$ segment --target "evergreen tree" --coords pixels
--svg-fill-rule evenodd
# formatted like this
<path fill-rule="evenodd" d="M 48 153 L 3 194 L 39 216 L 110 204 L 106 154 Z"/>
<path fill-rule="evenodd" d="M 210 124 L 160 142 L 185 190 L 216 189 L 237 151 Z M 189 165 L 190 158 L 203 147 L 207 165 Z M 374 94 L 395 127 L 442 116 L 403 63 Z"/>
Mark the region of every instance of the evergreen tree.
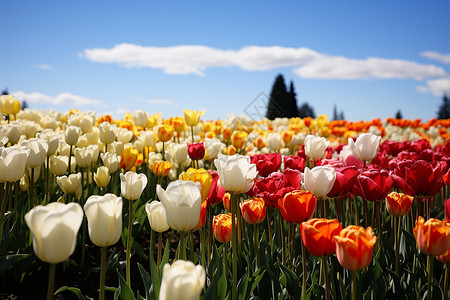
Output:
<path fill-rule="evenodd" d="M 288 92 L 287 91 L 283 76 L 280 73 L 276 78 L 271 91 L 266 116 L 268 119 L 273 120 L 276 118 L 287 117 L 289 116 L 289 105 L 290 101 Z"/>
<path fill-rule="evenodd" d="M 2 92 L 1 96 L 2 95 L 9 95 L 9 93 L 7 88 L 5 88 Z"/>
<path fill-rule="evenodd" d="M 402 112 L 401 114 L 401 110 L 398 110 L 395 116 L 396 119 L 402 119 L 403 117 Z"/>
<path fill-rule="evenodd" d="M 289 96 L 289 102 L 290 100 L 288 112 L 289 113 L 289 117 L 297 117 L 298 115 L 298 111 L 296 95 L 294 85 L 292 79 L 290 83 Z"/>
<path fill-rule="evenodd" d="M 342 110 L 339 117 L 340 120 L 345 120 L 344 112 Z"/>
<path fill-rule="evenodd" d="M 334 105 L 333 112 L 333 120 L 339 120 L 340 118 L 340 117 L 337 111 L 337 107 L 338 106 Z"/>
<path fill-rule="evenodd" d="M 298 112 L 299 117 L 303 118 L 307 117 L 316 118 L 314 111 L 314 110 L 309 104 L 305 102 L 299 107 Z"/>
<path fill-rule="evenodd" d="M 450 101 L 447 95 L 445 94 L 443 98 L 443 103 L 440 105 L 437 116 L 437 119 L 449 119 L 450 117 Z"/>

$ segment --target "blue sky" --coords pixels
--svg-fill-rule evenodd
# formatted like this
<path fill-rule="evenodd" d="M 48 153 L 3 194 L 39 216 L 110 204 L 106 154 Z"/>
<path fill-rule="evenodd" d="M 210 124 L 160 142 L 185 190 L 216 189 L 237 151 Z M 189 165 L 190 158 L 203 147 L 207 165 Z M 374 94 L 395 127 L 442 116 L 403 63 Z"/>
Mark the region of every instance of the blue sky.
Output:
<path fill-rule="evenodd" d="M 393 117 L 399 108 L 405 118 L 421 118 L 425 121 L 435 116 L 444 93 L 450 94 L 450 29 L 449 22 L 450 1 L 247 1 L 98 1 L 24 1 L 1 0 L 0 89 L 6 88 L 20 100 L 26 99 L 31 108 L 65 111 L 70 108 L 95 111 L 99 114 L 109 113 L 122 118 L 124 112 L 142 109 L 150 113 L 161 112 L 164 117 L 182 115 L 183 108 L 207 110 L 204 119 L 220 119 L 232 112 L 239 114 L 251 111 L 253 102 L 262 93 L 269 94 L 277 73 L 283 73 L 287 86 L 292 79 L 296 89 L 298 105 L 308 101 L 317 114 L 328 114 L 331 118 L 334 104 L 350 120 Z"/>

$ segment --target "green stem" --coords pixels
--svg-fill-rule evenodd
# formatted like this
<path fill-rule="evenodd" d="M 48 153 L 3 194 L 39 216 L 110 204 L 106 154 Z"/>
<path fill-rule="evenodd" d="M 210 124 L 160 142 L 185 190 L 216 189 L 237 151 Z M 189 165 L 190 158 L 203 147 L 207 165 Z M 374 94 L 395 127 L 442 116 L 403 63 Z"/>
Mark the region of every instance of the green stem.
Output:
<path fill-rule="evenodd" d="M 447 263 L 446 266 L 446 268 L 444 282 L 444 300 L 448 300 L 449 298 L 448 292 L 449 284 L 450 267 L 450 263 Z"/>
<path fill-rule="evenodd" d="M 106 268 L 106 261 L 107 247 L 102 247 L 101 252 L 101 261 L 100 278 L 99 300 L 104 300 L 105 296 L 105 288 Z"/>
<path fill-rule="evenodd" d="M 428 282 L 427 283 L 427 299 L 430 300 L 432 295 L 432 286 L 433 268 L 433 263 L 434 257 L 430 255 L 428 255 L 427 260 Z"/>
<path fill-rule="evenodd" d="M 55 278 L 56 264 L 50 264 L 49 273 L 48 285 L 47 294 L 47 300 L 51 300 L 53 299 L 54 291 L 54 284 Z"/>
<path fill-rule="evenodd" d="M 284 221 L 283 217 L 279 216 L 280 228 L 280 234 L 282 250 L 282 263 L 285 267 L 286 265 L 286 247 L 285 234 L 285 230 Z"/>
<path fill-rule="evenodd" d="M 394 219 L 397 221 L 397 230 L 395 250 L 395 272 L 398 276 L 399 255 L 400 238 L 401 234 L 401 222 L 402 218 L 401 216 Z"/>
<path fill-rule="evenodd" d="M 130 263 L 131 247 L 132 229 L 133 219 L 132 221 L 133 205 L 133 201 L 129 200 L 129 204 L 128 223 L 128 235 L 127 239 L 126 260 L 126 280 L 129 287 L 131 287 L 131 274 Z"/>
<path fill-rule="evenodd" d="M 159 232 L 158 235 L 158 249 L 157 264 L 157 268 L 159 269 L 161 262 L 162 245 L 162 232 Z"/>
<path fill-rule="evenodd" d="M 204 225 L 201 229 L 200 227 L 200 234 L 201 246 L 200 244 L 201 252 L 201 257 L 202 267 L 205 268 L 206 264 L 205 265 L 206 248 L 205 249 L 206 243 L 206 236 L 205 227 Z"/>
<path fill-rule="evenodd" d="M 352 300 L 357 300 L 357 289 L 356 272 L 358 271 L 352 271 Z"/>
<path fill-rule="evenodd" d="M 69 155 L 68 166 L 68 175 L 72 174 L 71 173 L 71 163 L 72 149 L 72 145 L 70 145 Z"/>
<path fill-rule="evenodd" d="M 355 222 L 358 227 L 360 223 L 359 222 L 359 213 L 358 202 L 357 197 L 354 198 L 355 202 L 355 215 L 356 219 Z"/>
<path fill-rule="evenodd" d="M 193 263 L 194 261 L 194 253 L 195 255 L 194 246 L 194 235 L 192 231 L 190 232 L 189 233 L 189 241 L 190 255 L 190 259 Z"/>
<path fill-rule="evenodd" d="M 185 241 L 185 234 L 187 234 L 183 231 L 180 231 L 179 249 L 179 259 L 184 260 L 186 260 L 186 256 Z"/>
<path fill-rule="evenodd" d="M 327 258 L 325 255 L 322 259 L 323 272 L 325 280 L 325 292 L 326 300 L 330 300 L 330 285 L 328 273 Z"/>
<path fill-rule="evenodd" d="M 49 181 L 49 177 L 50 171 L 49 167 L 50 160 L 50 156 L 47 156 L 47 165 L 45 171 L 45 198 L 44 205 L 45 205 L 50 202 Z"/>
<path fill-rule="evenodd" d="M 5 182 L 3 187 L 3 185 L 0 186 L 0 188 L 2 193 L 0 193 L 1 196 L 0 197 L 1 202 L 0 205 L 0 244 L 1 246 L 3 231 L 4 221 L 5 213 L 7 206 L 7 202 L 9 191 L 10 182 Z"/>
<path fill-rule="evenodd" d="M 236 209 L 237 211 L 235 193 L 232 193 L 232 197 L 230 205 L 232 221 L 232 300 L 236 300 L 237 298 L 237 268 L 238 260 L 237 245 L 236 224 Z"/>
<path fill-rule="evenodd" d="M 258 226 L 257 224 L 253 224 L 253 233 L 254 247 L 256 259 L 257 264 L 257 268 L 258 270 L 261 266 L 260 259 L 259 249 L 258 240 Z"/>
<path fill-rule="evenodd" d="M 267 235 L 268 233 L 268 239 L 271 251 L 273 250 L 273 231 L 271 219 L 271 214 L 270 207 L 267 207 L 266 210 L 266 216 L 268 228 Z"/>
<path fill-rule="evenodd" d="M 306 287 L 307 289 L 306 282 L 307 273 L 306 262 L 306 248 L 303 242 L 302 240 L 302 243 L 302 282 L 302 295 L 301 299 L 306 299 Z"/>
<path fill-rule="evenodd" d="M 225 278 L 228 278 L 228 243 L 224 243 L 224 260 L 225 274 Z"/>
<path fill-rule="evenodd" d="M 293 269 L 295 265 L 295 240 L 296 228 L 296 224 L 292 223 L 289 223 L 290 239 L 291 237 L 290 246 L 290 264 L 292 268 Z"/>
<path fill-rule="evenodd" d="M 191 126 L 191 131 L 192 143 L 194 143 L 194 133 L 193 126 Z"/>

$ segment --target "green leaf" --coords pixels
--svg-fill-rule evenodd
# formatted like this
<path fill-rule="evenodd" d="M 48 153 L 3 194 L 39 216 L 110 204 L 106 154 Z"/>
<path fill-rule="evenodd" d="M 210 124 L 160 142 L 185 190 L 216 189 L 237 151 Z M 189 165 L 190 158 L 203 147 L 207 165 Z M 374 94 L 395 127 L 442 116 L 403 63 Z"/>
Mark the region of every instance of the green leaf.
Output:
<path fill-rule="evenodd" d="M 0 259 L 0 274 L 1 274 L 20 261 L 30 256 L 30 254 L 11 254 L 13 255 L 9 255 L 1 256 Z"/>
<path fill-rule="evenodd" d="M 159 270 L 160 278 L 162 275 L 162 271 L 165 264 L 169 262 L 169 252 L 170 244 L 168 239 L 167 238 L 166 242 L 163 255 L 160 266 Z"/>
<path fill-rule="evenodd" d="M 153 283 L 152 287 L 154 292 L 155 298 L 157 298 L 159 297 L 160 285 L 161 279 L 160 275 L 161 273 L 161 269 L 158 270 L 158 269 L 154 260 L 154 259 L 153 255 L 150 255 L 150 266 L 151 278 Z"/>
<path fill-rule="evenodd" d="M 286 278 L 286 286 L 285 286 L 288 290 L 289 294 L 293 296 L 298 300 L 301 296 L 301 292 L 299 282 L 299 277 L 293 272 L 282 264 L 279 264 L 281 271 L 285 274 Z"/>
<path fill-rule="evenodd" d="M 70 287 L 64 286 L 60 288 L 53 294 L 56 295 L 60 293 L 60 292 L 67 291 L 73 292 L 77 297 L 78 300 L 86 300 L 86 299 L 82 294 L 80 290 L 80 289 L 72 287 Z"/>
<path fill-rule="evenodd" d="M 117 272 L 119 279 L 119 290 L 118 288 L 119 294 L 121 299 L 126 300 L 136 300 L 132 291 L 121 275 L 120 272 L 117 271 Z"/>
<path fill-rule="evenodd" d="M 140 272 L 142 280 L 143 280 L 145 291 L 146 299 L 151 299 L 150 294 L 150 290 L 152 283 L 152 281 L 149 275 L 142 266 L 138 263 L 138 268 Z"/>

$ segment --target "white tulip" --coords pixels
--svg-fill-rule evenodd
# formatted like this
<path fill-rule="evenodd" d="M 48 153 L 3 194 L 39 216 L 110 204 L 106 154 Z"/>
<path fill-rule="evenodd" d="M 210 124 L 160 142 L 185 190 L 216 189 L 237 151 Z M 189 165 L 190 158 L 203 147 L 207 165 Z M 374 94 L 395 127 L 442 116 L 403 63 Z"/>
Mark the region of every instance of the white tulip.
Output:
<path fill-rule="evenodd" d="M 87 200 L 84 209 L 88 222 L 89 237 L 94 244 L 100 247 L 105 247 L 113 245 L 119 240 L 122 232 L 122 209 L 123 205 L 122 198 L 110 193 L 103 196 L 95 195 L 90 196 Z"/>
<path fill-rule="evenodd" d="M 130 171 L 124 174 L 120 173 L 121 187 L 121 192 L 124 197 L 129 200 L 134 200 L 138 199 L 141 195 L 147 184 L 147 179 L 146 175 L 142 173 L 138 174 Z"/>
<path fill-rule="evenodd" d="M 120 157 L 115 154 L 110 153 L 106 152 L 108 153 L 102 153 L 100 154 L 100 158 L 102 159 L 104 166 L 106 166 L 111 174 L 115 172 L 118 169 L 119 165 Z"/>
<path fill-rule="evenodd" d="M 176 299 L 191 300 L 198 300 L 201 292 L 205 284 L 206 274 L 202 266 L 198 265 L 194 265 L 191 261 L 177 260 L 170 265 L 168 262 L 164 266 L 162 280 L 160 289 L 159 300 L 172 300 Z"/>
<path fill-rule="evenodd" d="M 334 184 L 336 178 L 335 169 L 331 167 L 317 166 L 310 170 L 307 166 L 304 171 L 304 188 L 308 191 L 310 191 L 314 196 L 318 197 L 323 197 L 330 192 Z"/>
<path fill-rule="evenodd" d="M 47 142 L 48 141 L 39 139 L 33 138 L 22 142 L 22 146 L 24 146 L 30 150 L 30 153 L 27 160 L 27 167 L 34 168 L 41 166 L 44 162 L 47 156 L 47 152 L 49 147 Z"/>
<path fill-rule="evenodd" d="M 25 170 L 26 165 L 30 150 L 24 147 L 20 148 L 14 147 L 7 147 L 9 148 L 0 147 L 0 182 L 14 182 L 20 180 L 24 176 Z"/>
<path fill-rule="evenodd" d="M 189 231 L 195 228 L 200 217 L 201 205 L 201 184 L 198 182 L 179 180 L 169 182 L 166 191 L 158 184 L 156 190 L 158 196 L 166 211 L 166 217 L 168 225 L 173 229 L 181 231 Z"/>
<path fill-rule="evenodd" d="M 77 234 L 82 222 L 83 216 L 83 211 L 81 207 L 78 203 L 72 202 L 66 205 L 58 202 L 53 202 L 45 206 L 36 206 L 25 215 L 25 221 L 31 232 L 33 237 L 33 249 L 37 257 L 42 261 L 54 264 L 65 261 L 74 251 L 76 244 Z"/>
<path fill-rule="evenodd" d="M 148 204 L 146 204 L 145 209 L 151 227 L 154 231 L 159 232 L 164 232 L 168 230 L 170 228 L 167 222 L 166 215 L 166 211 L 163 205 L 160 201 L 155 200 Z"/>
<path fill-rule="evenodd" d="M 305 139 L 305 153 L 307 157 L 311 159 L 316 160 L 320 158 L 324 155 L 325 149 L 328 147 L 329 143 L 324 137 L 321 137 L 312 135 L 308 135 Z"/>
<path fill-rule="evenodd" d="M 213 161 L 219 174 L 220 184 L 225 190 L 240 193 L 245 193 L 249 191 L 253 184 L 257 176 L 258 172 L 255 164 L 250 164 L 250 157 L 236 154 L 232 156 L 223 155 Z"/>
<path fill-rule="evenodd" d="M 371 133 L 363 133 L 356 139 L 355 143 L 352 138 L 348 138 L 348 144 L 353 154 L 358 160 L 365 161 L 371 161 L 377 155 L 381 137 L 375 135 Z"/>

